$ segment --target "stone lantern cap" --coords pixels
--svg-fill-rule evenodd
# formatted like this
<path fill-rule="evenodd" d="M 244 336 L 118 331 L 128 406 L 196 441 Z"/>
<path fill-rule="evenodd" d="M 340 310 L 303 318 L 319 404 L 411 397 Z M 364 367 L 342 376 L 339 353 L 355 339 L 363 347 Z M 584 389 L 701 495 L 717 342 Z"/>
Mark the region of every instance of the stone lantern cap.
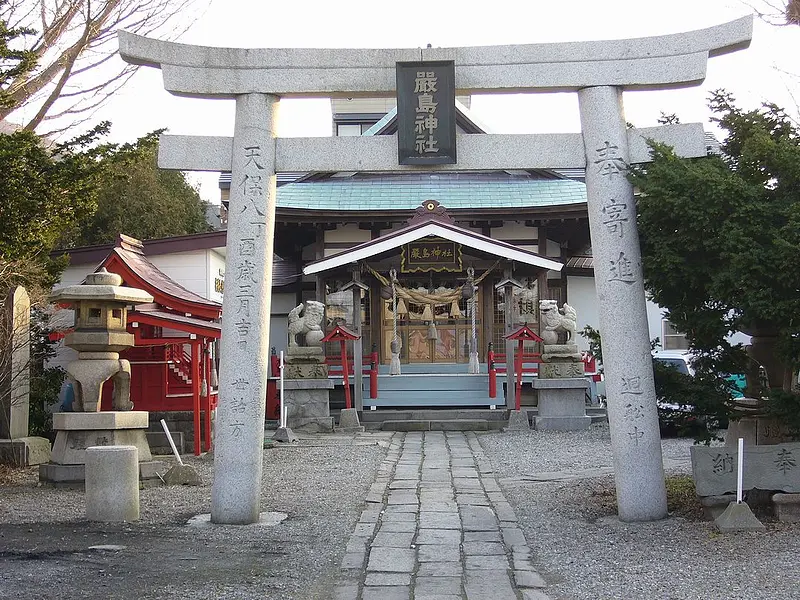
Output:
<path fill-rule="evenodd" d="M 100 301 L 124 304 L 131 304 L 152 303 L 155 299 L 144 290 L 122 286 L 122 279 L 119 275 L 108 272 L 104 267 L 100 270 L 87 276 L 83 284 L 64 287 L 53 291 L 50 297 L 52 302 L 73 304 L 82 301 Z"/>

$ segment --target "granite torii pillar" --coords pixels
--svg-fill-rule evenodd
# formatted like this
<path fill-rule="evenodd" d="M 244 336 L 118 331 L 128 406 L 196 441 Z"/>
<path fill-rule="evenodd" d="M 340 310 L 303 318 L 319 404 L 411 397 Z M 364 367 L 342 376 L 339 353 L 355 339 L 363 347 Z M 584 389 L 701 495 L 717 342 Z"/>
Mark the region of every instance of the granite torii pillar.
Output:
<path fill-rule="evenodd" d="M 588 211 L 594 261 L 595 286 L 598 298 L 608 410 L 619 515 L 622 521 L 646 521 L 664 518 L 668 511 L 646 307 L 633 189 L 626 176 L 630 157 L 620 88 L 606 86 L 582 89 L 578 92 L 582 130 L 586 155 L 586 179 Z"/>
<path fill-rule="evenodd" d="M 275 128 L 278 98 L 269 94 L 250 93 L 237 96 L 232 155 L 232 174 L 228 215 L 228 230 L 226 248 L 226 285 L 223 300 L 223 334 L 221 339 L 219 389 L 221 400 L 217 409 L 214 451 L 215 475 L 212 490 L 211 520 L 216 523 L 245 524 L 256 522 L 259 517 L 260 505 L 266 392 L 269 355 L 269 330 L 276 193 L 275 158 Z"/>

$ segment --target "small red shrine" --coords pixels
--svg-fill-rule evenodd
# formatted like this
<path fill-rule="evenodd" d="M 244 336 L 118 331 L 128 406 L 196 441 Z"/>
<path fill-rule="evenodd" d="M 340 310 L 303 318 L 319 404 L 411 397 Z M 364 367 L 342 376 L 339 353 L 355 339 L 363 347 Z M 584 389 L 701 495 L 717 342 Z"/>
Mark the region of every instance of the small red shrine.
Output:
<path fill-rule="evenodd" d="M 201 413 L 205 416 L 202 436 L 205 450 L 209 450 L 211 437 L 210 411 L 217 407 L 218 397 L 213 342 L 220 338 L 222 305 L 193 293 L 177 283 L 162 272 L 145 256 L 142 242 L 128 236 L 120 235 L 114 248 L 99 266 L 122 277 L 124 285 L 147 291 L 155 299 L 152 304 L 139 305 L 128 314 L 128 331 L 134 334 L 135 346 L 119 354 L 131 363 L 131 399 L 136 410 L 155 412 L 168 411 L 190 411 L 194 412 L 195 453 L 199 455 L 201 447 Z M 105 386 L 101 408 L 110 411 L 111 386 Z"/>

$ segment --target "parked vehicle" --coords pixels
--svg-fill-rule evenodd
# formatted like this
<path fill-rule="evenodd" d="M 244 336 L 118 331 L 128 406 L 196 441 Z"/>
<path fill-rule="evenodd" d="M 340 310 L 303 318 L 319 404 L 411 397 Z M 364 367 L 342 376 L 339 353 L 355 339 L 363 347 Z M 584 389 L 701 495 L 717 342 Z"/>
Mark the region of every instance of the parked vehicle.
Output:
<path fill-rule="evenodd" d="M 658 406 L 659 418 L 662 434 L 667 435 L 690 435 L 709 428 L 708 417 L 698 416 L 695 404 L 699 397 L 712 398 L 719 395 L 718 388 L 706 385 L 693 385 L 691 381 L 682 382 L 680 377 L 695 378 L 695 370 L 692 364 L 692 355 L 686 350 L 661 350 L 652 352 L 654 363 L 658 363 L 676 371 L 678 376 L 662 371 L 657 376 L 657 389 L 659 393 Z M 746 383 L 743 375 L 720 375 L 728 382 L 730 398 L 742 397 Z M 724 417 L 714 416 L 711 428 L 719 428 L 727 426 Z"/>

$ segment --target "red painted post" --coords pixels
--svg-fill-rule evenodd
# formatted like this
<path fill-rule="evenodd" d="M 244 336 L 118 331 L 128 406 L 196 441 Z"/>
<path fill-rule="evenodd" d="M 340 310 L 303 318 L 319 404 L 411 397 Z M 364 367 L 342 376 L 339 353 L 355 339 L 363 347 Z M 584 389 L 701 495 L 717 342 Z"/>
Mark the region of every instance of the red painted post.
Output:
<path fill-rule="evenodd" d="M 199 340 L 191 340 L 191 371 L 194 418 L 194 452 L 197 457 L 201 454 L 201 447 L 200 400 L 200 363 Z"/>
<path fill-rule="evenodd" d="M 523 357 L 523 347 L 524 341 L 521 339 L 518 340 L 518 349 L 515 366 L 517 373 L 517 379 L 515 404 L 517 412 L 521 410 L 521 398 Z"/>
<path fill-rule="evenodd" d="M 207 339 L 204 344 L 206 357 L 205 366 L 205 375 L 207 390 L 205 413 L 205 440 L 204 448 L 206 452 L 211 451 L 211 413 L 212 397 L 211 374 L 211 342 Z"/>
<path fill-rule="evenodd" d="M 340 342 L 343 378 L 343 382 L 346 402 L 346 409 L 351 409 L 352 407 L 351 396 L 349 386 L 349 372 L 347 360 L 346 340 L 342 339 Z"/>
<path fill-rule="evenodd" d="M 370 399 L 377 399 L 378 387 L 378 354 L 374 343 L 371 354 L 370 375 Z"/>
<path fill-rule="evenodd" d="M 489 398 L 496 398 L 497 392 L 496 370 L 495 365 L 495 355 L 490 342 L 487 356 L 489 383 Z"/>

